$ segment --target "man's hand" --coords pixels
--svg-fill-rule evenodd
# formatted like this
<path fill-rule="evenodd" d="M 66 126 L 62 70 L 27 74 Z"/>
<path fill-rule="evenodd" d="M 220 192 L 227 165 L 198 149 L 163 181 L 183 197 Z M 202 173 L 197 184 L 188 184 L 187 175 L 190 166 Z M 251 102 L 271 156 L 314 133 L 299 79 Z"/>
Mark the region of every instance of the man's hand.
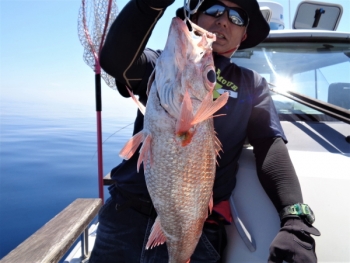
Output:
<path fill-rule="evenodd" d="M 288 218 L 284 223 L 282 227 L 277 235 L 272 242 L 270 248 L 270 255 L 267 263 L 282 263 L 283 260 L 289 263 L 317 263 L 317 257 L 315 253 L 315 241 L 310 235 L 320 236 L 320 232 L 312 226 L 307 224 L 299 218 Z"/>

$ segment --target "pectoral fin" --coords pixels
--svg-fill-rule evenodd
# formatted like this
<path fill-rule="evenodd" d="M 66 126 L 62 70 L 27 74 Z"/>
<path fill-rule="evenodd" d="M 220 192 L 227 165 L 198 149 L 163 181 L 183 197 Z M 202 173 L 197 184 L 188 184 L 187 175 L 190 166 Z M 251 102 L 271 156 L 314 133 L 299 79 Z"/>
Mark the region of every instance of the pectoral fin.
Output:
<path fill-rule="evenodd" d="M 227 101 L 230 95 L 226 92 L 223 94 L 218 98 L 214 102 L 212 98 L 212 93 L 208 93 L 206 97 L 205 97 L 196 113 L 194 118 L 191 124 L 194 125 L 212 117 L 213 117 L 213 114 L 226 104 Z"/>
<path fill-rule="evenodd" d="M 125 145 L 121 150 L 119 153 L 119 156 L 124 159 L 127 160 L 131 158 L 136 151 L 140 144 L 143 142 L 144 138 L 142 131 L 140 131 L 140 132 L 134 135 Z"/>
<path fill-rule="evenodd" d="M 191 141 L 194 134 L 194 129 L 192 129 L 193 113 L 193 109 L 191 100 L 189 94 L 186 89 L 181 107 L 180 116 L 176 124 L 176 134 L 179 139 L 180 139 L 182 146 L 184 146 L 188 145 Z"/>
<path fill-rule="evenodd" d="M 192 126 L 191 122 L 193 121 L 193 109 L 190 97 L 188 92 L 186 89 L 181 107 L 180 117 L 176 124 L 176 132 L 177 134 L 188 131 Z"/>
<path fill-rule="evenodd" d="M 151 135 L 147 135 L 143 142 L 143 144 L 140 150 L 140 154 L 138 159 L 137 168 L 137 172 L 139 172 L 139 168 L 142 162 L 144 162 L 144 165 L 147 159 L 149 159 L 152 166 L 151 144 L 152 138 L 152 136 Z"/>

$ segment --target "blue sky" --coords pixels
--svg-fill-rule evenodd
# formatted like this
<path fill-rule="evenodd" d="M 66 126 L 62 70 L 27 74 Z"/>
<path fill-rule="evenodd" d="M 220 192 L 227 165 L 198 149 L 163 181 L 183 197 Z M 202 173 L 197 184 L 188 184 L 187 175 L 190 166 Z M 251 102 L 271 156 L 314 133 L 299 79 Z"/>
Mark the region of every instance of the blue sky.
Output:
<path fill-rule="evenodd" d="M 81 0 L 0 0 L 0 92 L 1 114 L 9 114 L 17 110 L 30 114 L 46 114 L 46 116 L 53 116 L 57 114 L 65 114 L 69 116 L 74 113 L 94 115 L 94 71 L 83 62 L 83 48 L 79 41 L 77 31 L 78 12 L 81 4 Z M 119 112 L 134 114 L 133 110 L 129 111 L 124 109 L 129 107 L 134 108 L 133 103 L 129 100 L 120 99 L 117 92 L 103 84 L 103 115 L 114 115 Z M 177 8 L 184 4 L 182 0 L 176 0 L 175 4 L 169 7 L 162 19 L 157 25 L 149 42 L 148 46 L 154 48 L 163 48 L 164 46 L 170 22 Z M 350 14 L 350 0 L 328 0 L 343 5 L 344 11 L 342 20 L 338 27 L 338 31 L 350 31 L 350 18 L 344 14 Z M 289 27 L 289 15 L 288 6 L 292 7 L 289 13 L 294 14 L 300 0 L 274 0 L 283 5 L 286 29 Z M 127 0 L 120 0 L 116 2 L 120 10 L 125 4 Z M 89 114 L 84 110 L 91 107 Z M 62 105 L 59 109 L 53 105 Z"/>

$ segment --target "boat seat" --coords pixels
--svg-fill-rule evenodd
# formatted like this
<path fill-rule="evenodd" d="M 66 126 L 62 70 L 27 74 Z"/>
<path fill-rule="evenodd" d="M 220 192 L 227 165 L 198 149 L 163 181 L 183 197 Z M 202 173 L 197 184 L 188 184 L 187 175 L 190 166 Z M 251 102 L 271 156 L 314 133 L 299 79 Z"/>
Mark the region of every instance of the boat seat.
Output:
<path fill-rule="evenodd" d="M 350 109 L 350 83 L 333 83 L 329 85 L 328 94 L 328 102 L 335 105 L 346 109 Z"/>

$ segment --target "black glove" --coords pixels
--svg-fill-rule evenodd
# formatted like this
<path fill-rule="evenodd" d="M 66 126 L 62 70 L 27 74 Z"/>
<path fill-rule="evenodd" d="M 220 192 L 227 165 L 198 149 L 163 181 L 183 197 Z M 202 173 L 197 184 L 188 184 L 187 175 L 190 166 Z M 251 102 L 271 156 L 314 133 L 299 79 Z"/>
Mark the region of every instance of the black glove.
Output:
<path fill-rule="evenodd" d="M 314 227 L 306 223 L 298 217 L 291 218 L 287 218 L 279 232 L 272 242 L 270 248 L 270 255 L 267 263 L 282 263 L 283 260 L 289 263 L 317 263 L 317 257 L 315 251 L 315 241 L 310 235 L 320 236 L 320 232 Z"/>
<path fill-rule="evenodd" d="M 173 3 L 174 3 L 175 0 L 142 0 L 144 3 L 153 8 L 165 8 L 169 6 Z"/>

